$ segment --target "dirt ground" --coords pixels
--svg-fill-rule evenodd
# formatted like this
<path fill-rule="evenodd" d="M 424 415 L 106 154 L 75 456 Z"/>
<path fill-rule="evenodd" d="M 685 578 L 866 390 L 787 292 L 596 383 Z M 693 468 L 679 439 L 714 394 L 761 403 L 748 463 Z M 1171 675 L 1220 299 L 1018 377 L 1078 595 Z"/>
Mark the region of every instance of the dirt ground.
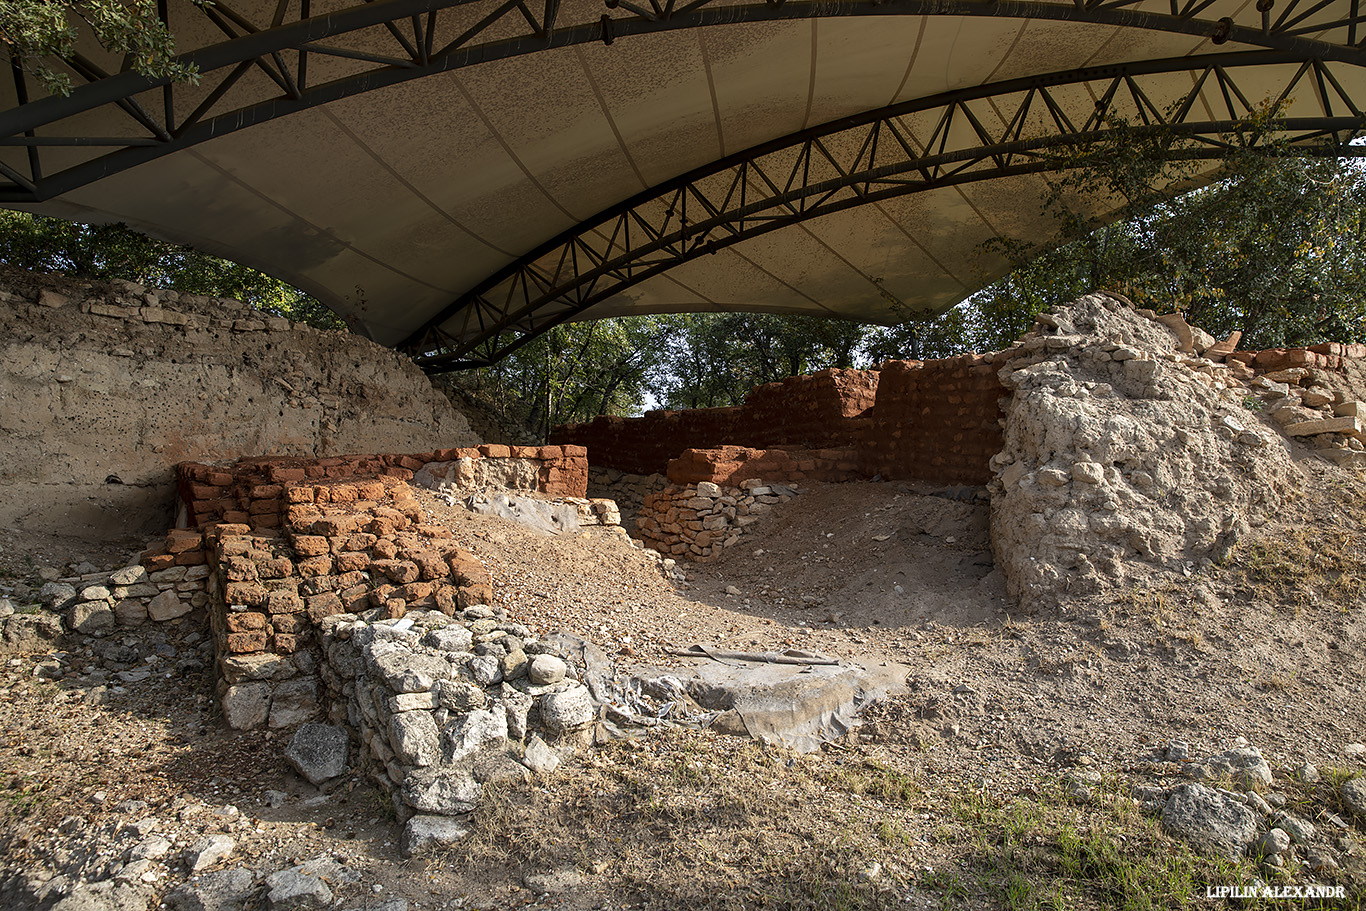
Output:
<path fill-rule="evenodd" d="M 813 754 L 800 755 L 706 732 L 665 732 L 588 751 L 549 778 L 526 786 L 487 789 L 468 841 L 444 855 L 404 861 L 388 801 L 357 774 L 322 792 L 287 768 L 279 735 L 230 733 L 214 713 L 207 632 L 200 617 L 68 644 L 63 656 L 15 656 L 0 671 L 0 908 L 51 907 L 70 878 L 111 876 L 148 832 L 166 836 L 174 848 L 141 879 L 163 899 L 189 875 L 178 854 L 206 833 L 227 832 L 238 844 L 227 864 L 264 874 L 326 854 L 338 862 L 336 907 L 374 910 L 399 897 L 411 908 L 721 908 L 1216 907 L 1204 887 L 1283 874 L 1208 858 L 1169 838 L 1139 807 L 1135 790 L 1181 780 L 1165 746 L 1180 739 L 1203 757 L 1245 740 L 1262 751 L 1276 774 L 1275 792 L 1318 826 L 1337 869 L 1285 871 L 1285 881 L 1345 883 L 1349 907 L 1366 895 L 1362 850 L 1366 821 L 1344 819 L 1332 785 L 1362 770 L 1363 758 L 1343 751 L 1366 738 L 1366 616 L 1360 567 L 1366 548 L 1362 485 L 1338 469 L 1307 461 L 1304 496 L 1218 566 L 1205 566 L 1155 590 L 1117 592 L 1034 616 L 1012 615 L 991 556 L 985 495 L 873 482 L 812 487 L 767 517 L 713 564 L 681 564 L 687 581 L 672 583 L 656 558 L 611 529 L 554 538 L 421 495 L 424 505 L 492 569 L 497 599 L 515 619 L 545 634 L 564 628 L 597 642 L 623 666 L 678 662 L 668 651 L 697 643 L 750 652 L 797 647 L 835 657 L 899 662 L 911 668 L 905 691 L 866 711 L 864 726 Z M 0 583 L 33 583 L 39 567 L 84 560 L 112 567 L 118 554 L 78 551 L 65 541 L 26 542 L 0 538 Z M 1323 771 L 1321 786 L 1296 780 L 1290 773 L 1307 761 Z M 117 667 L 151 667 L 148 681 L 120 684 Z"/>

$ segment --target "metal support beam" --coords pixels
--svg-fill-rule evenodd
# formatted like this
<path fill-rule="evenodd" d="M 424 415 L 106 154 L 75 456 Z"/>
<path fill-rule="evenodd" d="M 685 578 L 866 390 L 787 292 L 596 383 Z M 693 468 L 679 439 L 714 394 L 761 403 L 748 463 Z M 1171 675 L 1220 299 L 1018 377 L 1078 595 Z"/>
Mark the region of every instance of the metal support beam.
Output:
<path fill-rule="evenodd" d="M 1128 136 L 1169 137 L 1180 142 L 1173 156 L 1186 159 L 1220 159 L 1234 148 L 1284 142 L 1295 154 L 1366 156 L 1366 146 L 1349 144 L 1366 126 L 1366 87 L 1352 66 L 1318 60 L 1300 61 L 1290 54 L 1251 52 L 1113 66 L 1011 80 L 903 103 L 807 130 L 726 158 L 644 192 L 576 226 L 505 267 L 446 308 L 399 346 L 431 372 L 489 365 L 554 326 L 573 319 L 625 289 L 680 264 L 774 230 L 853 207 L 910 194 L 998 178 L 1063 170 L 1070 165 L 1064 151 L 1102 141 L 1115 134 L 1115 118 L 1123 118 Z M 1259 94 L 1240 90 L 1238 76 L 1253 70 L 1282 76 L 1273 103 L 1309 94 L 1321 113 L 1276 121 L 1269 134 L 1255 137 L 1244 134 Z M 1083 84 L 1098 101 L 1084 123 L 1069 120 L 1054 93 Z M 1177 98 L 1164 98 L 1158 79 L 1175 73 L 1188 73 L 1191 87 Z"/>
<path fill-rule="evenodd" d="M 1208 3 L 1172 3 L 1168 13 L 1135 10 L 1133 0 L 737 0 L 648 1 L 606 0 L 610 13 L 580 21 L 563 21 L 560 0 L 379 0 L 312 17 L 308 0 L 278 4 L 269 18 L 254 22 L 223 0 L 202 8 L 185 3 L 181 15 L 207 17 L 225 36 L 225 41 L 184 54 L 178 60 L 196 66 L 209 93 L 193 111 L 183 100 L 189 89 L 164 79 L 149 79 L 129 71 L 105 74 L 87 62 L 75 61 L 69 67 L 79 84 L 69 96 L 28 99 L 21 92 L 14 107 L 0 112 L 0 146 L 20 144 L 29 148 L 27 167 L 5 167 L 0 184 L 0 204 L 39 203 L 135 166 L 222 135 L 347 97 L 470 65 L 589 42 L 612 42 L 638 35 L 714 25 L 802 19 L 871 16 L 953 16 L 973 18 L 1057 20 L 1190 35 L 1228 46 L 1277 50 L 1305 59 L 1366 66 L 1366 12 L 1356 0 L 1284 0 L 1283 4 L 1245 4 L 1235 17 L 1201 18 Z M 226 101 L 231 88 L 252 68 L 265 73 L 278 93 L 237 104 Z M 309 80 L 307 59 L 321 55 L 355 62 L 354 73 L 317 85 Z M 110 149 L 57 170 L 43 167 L 45 148 L 70 144 Z M 83 114 L 114 108 L 125 118 L 127 136 L 110 135 L 107 117 L 98 136 L 79 134 Z M 355 46 L 361 36 L 370 47 L 362 51 Z"/>

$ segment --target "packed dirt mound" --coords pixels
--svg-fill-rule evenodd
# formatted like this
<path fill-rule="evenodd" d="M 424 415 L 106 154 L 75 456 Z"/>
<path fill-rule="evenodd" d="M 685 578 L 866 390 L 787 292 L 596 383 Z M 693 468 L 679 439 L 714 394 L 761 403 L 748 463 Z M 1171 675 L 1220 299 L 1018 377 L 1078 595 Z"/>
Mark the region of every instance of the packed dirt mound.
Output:
<path fill-rule="evenodd" d="M 0 486 L 0 526 L 15 526 L 26 534 L 64 535 L 99 541 L 123 535 L 163 533 L 173 517 L 174 464 L 184 461 L 267 455 L 320 456 L 383 451 L 415 452 L 477 444 L 466 420 L 411 362 L 361 337 L 270 317 L 238 301 L 149 289 L 129 282 L 95 283 L 0 269 Z"/>
<path fill-rule="evenodd" d="M 1247 390 L 1220 365 L 1204 364 L 1180 356 L 1177 336 L 1166 326 L 1138 314 L 1123 300 L 1104 294 L 1088 295 L 1048 316 L 1040 331 L 1024 337 L 999 375 L 1014 392 L 1007 414 L 1004 450 L 994 459 L 992 538 L 1012 598 L 1026 611 L 1057 606 L 1061 595 L 1087 595 L 1125 586 L 1150 584 L 1154 575 L 1187 574 L 1200 559 L 1222 558 L 1251 527 L 1263 525 L 1298 478 L 1283 436 L 1242 404 Z"/>

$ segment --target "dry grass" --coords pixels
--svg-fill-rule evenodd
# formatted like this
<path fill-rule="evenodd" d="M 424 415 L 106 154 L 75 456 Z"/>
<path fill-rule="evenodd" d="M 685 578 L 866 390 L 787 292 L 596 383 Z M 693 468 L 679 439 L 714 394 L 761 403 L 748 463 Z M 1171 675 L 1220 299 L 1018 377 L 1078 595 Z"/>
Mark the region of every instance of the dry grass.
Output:
<path fill-rule="evenodd" d="M 1225 566 L 1233 579 L 1259 599 L 1286 606 L 1297 612 L 1303 608 L 1325 607 L 1344 611 L 1359 606 L 1366 597 L 1366 576 L 1360 569 L 1366 562 L 1366 495 L 1361 490 L 1320 492 L 1319 496 L 1299 505 L 1290 521 L 1263 529 L 1255 538 L 1237 544 Z"/>
<path fill-rule="evenodd" d="M 853 909 L 888 907 L 887 890 L 895 888 L 896 820 L 884 817 L 885 826 L 852 824 L 856 812 L 911 798 L 919 791 L 909 779 L 881 767 L 822 775 L 793 753 L 748 742 L 670 731 L 643 741 L 617 744 L 595 753 L 584 767 L 559 772 L 553 794 L 533 785 L 486 789 L 464 857 L 472 872 L 513 866 L 527 872 L 573 867 L 617 883 L 619 893 L 652 908 L 728 909 L 735 908 Z M 891 877 L 860 877 L 879 858 Z M 838 805 L 858 795 L 868 795 L 853 807 Z"/>
<path fill-rule="evenodd" d="M 992 794 L 965 780 L 928 780 L 855 753 L 830 752 L 805 757 L 743 741 L 673 731 L 601 750 L 580 767 L 560 770 L 553 790 L 530 784 L 487 789 L 470 838 L 449 860 L 471 877 L 512 869 L 526 874 L 572 867 L 637 908 L 695 910 L 764 908 L 803 909 L 978 908 L 1154 909 L 1203 907 L 1205 883 L 1237 882 L 1251 874 L 1195 852 L 1167 835 L 1111 782 L 1090 801 L 1076 803 L 1051 792 L 1032 800 L 1012 793 Z"/>

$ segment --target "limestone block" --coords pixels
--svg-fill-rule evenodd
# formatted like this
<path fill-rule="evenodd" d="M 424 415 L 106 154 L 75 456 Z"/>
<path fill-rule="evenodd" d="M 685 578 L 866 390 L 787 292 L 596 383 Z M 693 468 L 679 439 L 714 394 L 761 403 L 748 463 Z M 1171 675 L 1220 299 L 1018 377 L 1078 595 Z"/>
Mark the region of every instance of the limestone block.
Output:
<path fill-rule="evenodd" d="M 1340 433 L 1355 436 L 1361 436 L 1363 429 L 1363 419 L 1356 416 L 1343 416 L 1338 417 L 1296 422 L 1284 426 L 1284 432 L 1288 435 L 1297 437 L 1308 436 L 1326 433 Z"/>

